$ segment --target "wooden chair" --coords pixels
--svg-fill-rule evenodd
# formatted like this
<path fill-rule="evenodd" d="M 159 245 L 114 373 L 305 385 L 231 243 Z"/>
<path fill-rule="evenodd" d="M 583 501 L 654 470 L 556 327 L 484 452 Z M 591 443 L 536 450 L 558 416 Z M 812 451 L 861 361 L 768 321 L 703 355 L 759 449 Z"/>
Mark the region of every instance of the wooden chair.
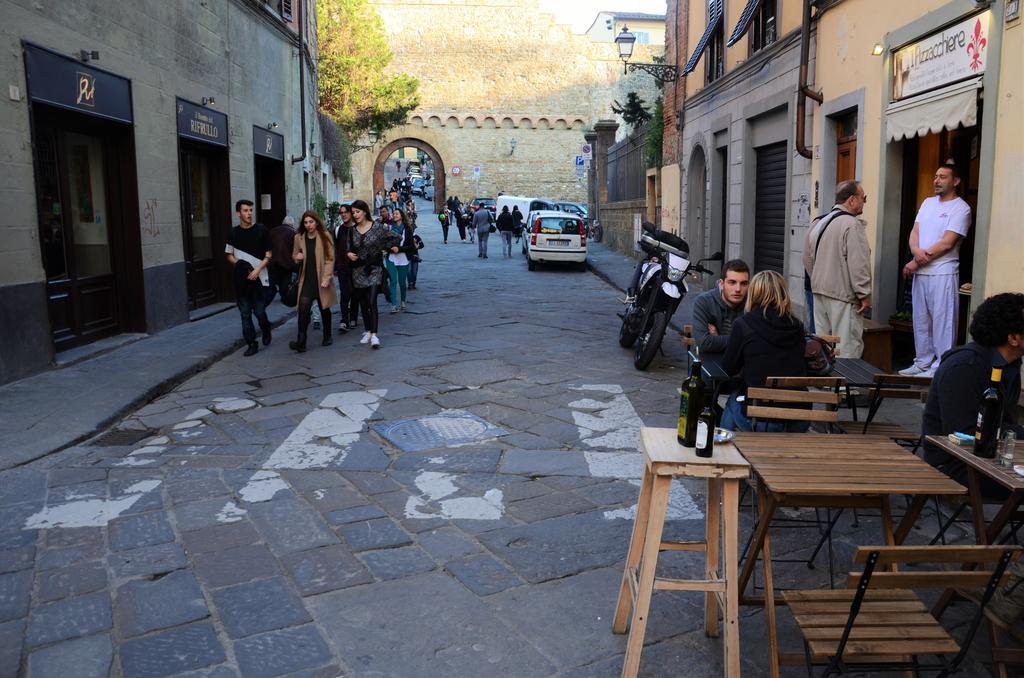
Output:
<path fill-rule="evenodd" d="M 913 400 L 925 403 L 931 382 L 931 377 L 907 376 L 896 374 L 878 374 L 873 377 L 874 384 L 867 416 L 863 422 L 840 422 L 839 427 L 844 433 L 854 433 L 883 435 L 892 439 L 901 444 L 910 445 L 915 451 L 920 444 L 921 436 L 920 431 L 913 431 L 898 424 L 874 423 L 873 420 L 884 400 L 888 398 Z"/>
<path fill-rule="evenodd" d="M 839 336 L 831 335 L 816 335 L 816 336 L 829 344 L 832 348 L 836 357 L 840 357 L 840 348 L 839 346 L 841 339 Z"/>
<path fill-rule="evenodd" d="M 783 591 L 782 596 L 792 612 L 804 640 L 804 653 L 808 675 L 814 678 L 813 665 L 826 665 L 821 678 L 844 673 L 854 664 L 857 671 L 895 671 L 934 672 L 942 678 L 956 671 L 966 654 L 982 620 L 985 609 L 997 588 L 1009 578 L 1006 568 L 1010 561 L 1020 557 L 1020 546 L 872 546 L 857 548 L 854 562 L 865 565 L 862 573 L 850 573 L 846 590 Z M 911 589 L 984 588 L 978 607 L 959 645 Z M 901 572 L 895 570 L 897 563 L 916 564 L 934 563 L 979 565 L 976 570 L 918 569 Z M 927 664 L 920 655 L 934 655 L 937 659 Z"/>

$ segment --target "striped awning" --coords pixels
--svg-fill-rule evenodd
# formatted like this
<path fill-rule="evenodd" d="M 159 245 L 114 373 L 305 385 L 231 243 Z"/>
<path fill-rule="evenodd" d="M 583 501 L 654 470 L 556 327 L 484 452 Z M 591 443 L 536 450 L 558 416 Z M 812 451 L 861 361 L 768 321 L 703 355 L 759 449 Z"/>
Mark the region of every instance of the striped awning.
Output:
<path fill-rule="evenodd" d="M 727 46 L 731 47 L 743 37 L 747 30 L 755 13 L 761 6 L 763 0 L 747 0 L 747 3 L 741 15 L 740 19 L 727 42 Z"/>
<path fill-rule="evenodd" d="M 696 47 L 684 67 L 682 75 L 686 75 L 692 72 L 696 66 L 705 50 L 710 39 L 716 29 L 723 20 L 724 14 L 724 0 L 713 0 L 714 4 L 711 16 L 709 18 L 708 24 Z"/>

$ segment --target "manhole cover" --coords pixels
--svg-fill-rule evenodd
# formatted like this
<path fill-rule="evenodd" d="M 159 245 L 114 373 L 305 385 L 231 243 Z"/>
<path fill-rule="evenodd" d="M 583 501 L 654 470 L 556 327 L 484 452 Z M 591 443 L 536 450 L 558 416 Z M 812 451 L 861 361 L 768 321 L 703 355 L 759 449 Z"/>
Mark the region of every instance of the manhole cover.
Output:
<path fill-rule="evenodd" d="M 467 444 L 506 435 L 506 431 L 469 412 L 458 410 L 448 410 L 441 413 L 424 417 L 384 422 L 374 425 L 374 430 L 403 451 L 410 452 Z"/>
<path fill-rule="evenodd" d="M 118 446 L 130 446 L 154 435 L 154 432 L 149 430 L 127 430 L 113 429 L 91 441 L 88 445 L 95 446 L 109 447 Z"/>

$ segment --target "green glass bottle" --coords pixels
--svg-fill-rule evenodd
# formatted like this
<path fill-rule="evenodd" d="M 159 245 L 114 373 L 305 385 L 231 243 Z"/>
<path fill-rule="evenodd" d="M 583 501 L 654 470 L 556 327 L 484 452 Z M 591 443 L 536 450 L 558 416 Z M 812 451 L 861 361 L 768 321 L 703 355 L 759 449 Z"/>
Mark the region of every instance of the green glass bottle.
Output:
<path fill-rule="evenodd" d="M 978 413 L 975 437 L 974 454 L 979 457 L 994 458 L 1000 431 L 1003 405 L 1000 384 L 1002 377 L 1002 369 L 993 367 L 991 372 L 990 385 L 984 392 Z"/>
<path fill-rule="evenodd" d="M 695 447 L 695 451 L 697 456 L 705 458 L 710 458 L 713 453 L 714 444 L 715 416 L 710 403 L 706 403 L 698 419 Z"/>
<path fill-rule="evenodd" d="M 697 421 L 704 406 L 705 395 L 703 381 L 701 377 L 701 362 L 698 355 L 693 361 L 688 379 L 683 382 L 680 391 L 680 400 L 677 438 L 680 444 L 686 447 L 694 447 L 697 435 Z"/>

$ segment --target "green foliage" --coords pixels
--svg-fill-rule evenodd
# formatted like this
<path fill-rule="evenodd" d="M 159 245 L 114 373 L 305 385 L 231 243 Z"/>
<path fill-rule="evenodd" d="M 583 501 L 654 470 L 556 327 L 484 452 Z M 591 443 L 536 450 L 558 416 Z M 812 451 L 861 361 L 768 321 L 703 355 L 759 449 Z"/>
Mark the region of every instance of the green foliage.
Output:
<path fill-rule="evenodd" d="M 324 146 L 324 159 L 331 164 L 333 174 L 344 182 L 351 181 L 351 147 L 347 137 L 341 128 L 325 113 L 318 112 Z"/>
<path fill-rule="evenodd" d="M 615 113 L 622 116 L 623 120 L 631 126 L 631 131 L 635 131 L 637 127 L 642 125 L 651 119 L 651 114 L 643 101 L 636 92 L 629 92 L 627 95 L 627 101 L 624 106 L 617 101 L 613 101 L 612 110 Z"/>
<path fill-rule="evenodd" d="M 663 100 L 660 96 L 656 101 L 652 121 L 645 142 L 645 152 L 646 166 L 649 168 L 662 166 L 662 155 L 664 132 L 664 107 Z"/>
<path fill-rule="evenodd" d="M 324 223 L 332 229 L 339 224 L 341 203 L 337 201 L 333 201 L 327 207 L 327 216 Z"/>
<path fill-rule="evenodd" d="M 394 57 L 387 43 L 381 18 L 367 0 L 319 0 L 316 4 L 319 48 L 318 69 L 318 91 L 321 109 L 341 126 L 351 141 L 371 129 L 380 134 L 389 129 L 404 123 L 408 113 L 419 104 L 417 79 L 405 74 L 389 74 L 384 71 Z"/>
<path fill-rule="evenodd" d="M 326 197 L 318 189 L 313 196 L 310 208 L 318 213 L 322 219 L 326 224 L 327 216 L 327 204 Z"/>

